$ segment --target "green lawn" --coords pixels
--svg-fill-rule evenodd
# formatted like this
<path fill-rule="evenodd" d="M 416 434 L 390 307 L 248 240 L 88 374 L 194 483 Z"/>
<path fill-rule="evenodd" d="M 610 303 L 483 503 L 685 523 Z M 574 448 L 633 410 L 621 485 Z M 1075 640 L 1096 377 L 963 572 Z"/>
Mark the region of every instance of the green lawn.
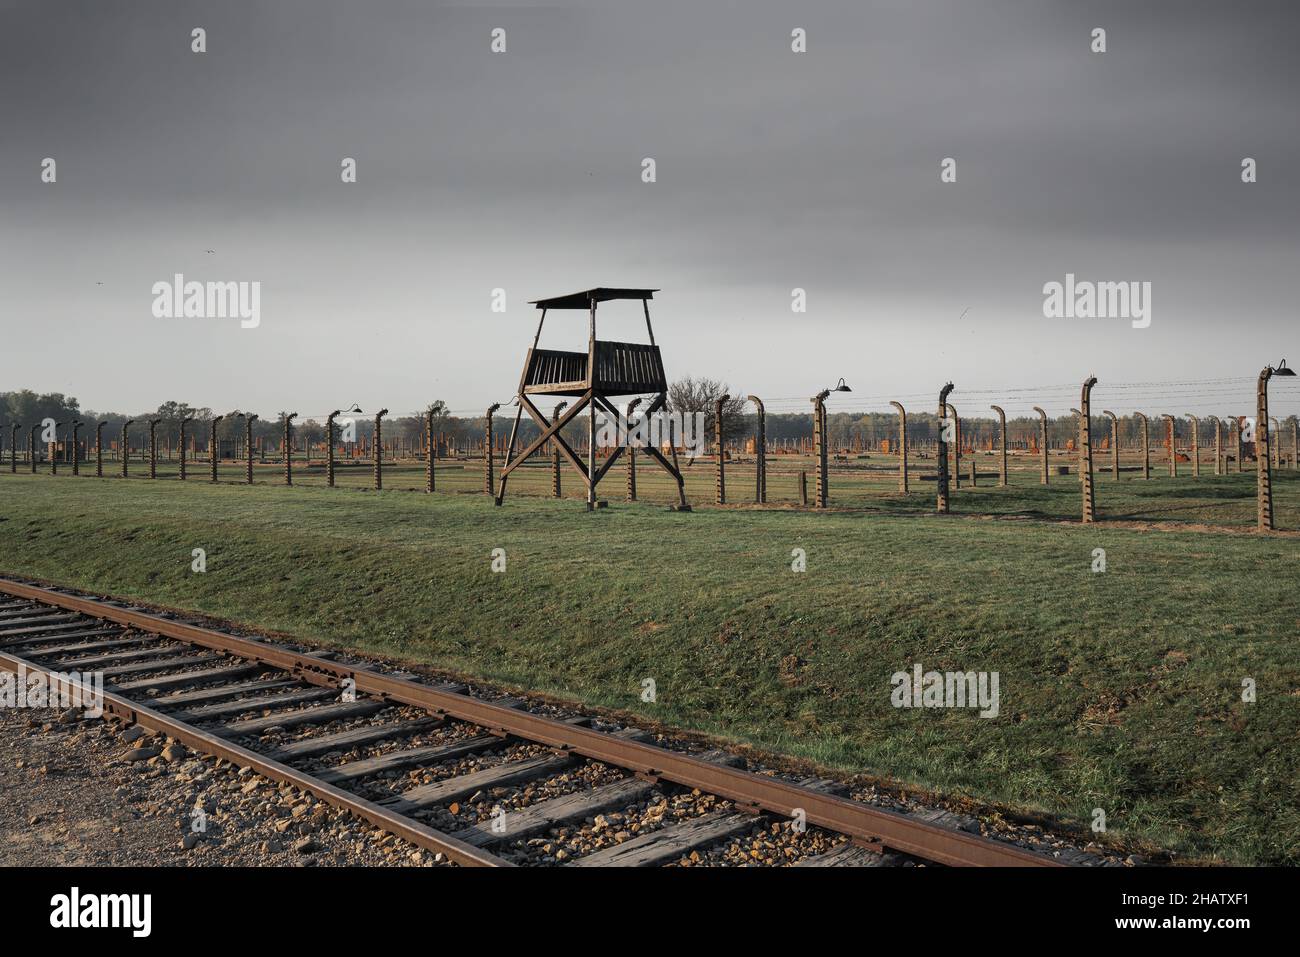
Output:
<path fill-rule="evenodd" d="M 699 509 L 690 515 L 621 502 L 621 477 L 609 481 L 610 508 L 589 514 L 577 502 L 519 495 L 497 509 L 483 495 L 407 493 L 76 478 L 0 473 L 0 570 L 200 611 L 315 640 L 407 657 L 492 681 L 629 712 L 847 769 L 1086 824 L 1101 807 L 1113 836 L 1147 839 L 1183 853 L 1247 863 L 1300 862 L 1297 743 L 1300 739 L 1298 537 L 1063 524 L 1055 519 L 1077 514 L 1078 480 L 1063 476 L 1044 491 L 1030 469 L 1012 489 L 961 490 L 953 507 L 1007 518 L 924 515 L 933 483 L 909 497 L 863 494 L 860 507 L 817 513 L 787 508 Z M 1222 498 L 1253 517 L 1254 474 L 1135 482 L 1126 476 L 1114 491 L 1098 481 L 1102 513 L 1155 519 L 1169 505 L 1179 521 L 1214 522 Z M 890 705 L 890 675 L 916 662 L 928 670 L 997 671 L 1002 713 L 986 720 L 969 710 L 898 710 Z M 1298 473 L 1278 473 L 1279 520 L 1297 513 Z M 191 549 L 207 549 L 207 574 L 190 572 Z M 656 681 L 657 702 L 639 700 L 644 677 Z M 790 570 L 794 548 L 807 551 L 807 572 Z M 506 549 L 506 573 L 490 570 L 494 548 Z M 1256 704 L 1240 700 L 1246 677 L 1258 685 Z M 1106 549 L 1107 572 L 1090 571 L 1097 547 Z"/>

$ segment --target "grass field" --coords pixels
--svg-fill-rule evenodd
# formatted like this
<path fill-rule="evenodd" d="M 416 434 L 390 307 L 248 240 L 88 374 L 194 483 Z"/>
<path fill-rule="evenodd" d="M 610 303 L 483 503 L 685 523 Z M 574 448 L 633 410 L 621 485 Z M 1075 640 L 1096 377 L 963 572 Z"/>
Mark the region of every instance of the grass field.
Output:
<path fill-rule="evenodd" d="M 846 476 L 832 496 L 847 508 L 818 513 L 786 508 L 699 509 L 690 515 L 621 502 L 621 476 L 610 478 L 610 508 L 589 514 L 577 502 L 520 495 L 497 509 L 482 495 L 326 490 L 305 481 L 294 488 L 0 473 L 0 570 L 199 611 L 317 640 L 415 659 L 484 679 L 601 706 L 941 792 L 1054 815 L 1085 827 L 1101 807 L 1112 835 L 1152 841 L 1187 855 L 1247 863 L 1300 863 L 1300 695 L 1298 538 L 1182 529 L 1153 531 L 1062 523 L 1078 513 L 1078 479 L 1062 476 L 1044 490 L 1028 468 L 1011 489 L 964 489 L 953 498 L 955 510 L 1002 516 L 931 516 L 932 482 L 910 496 L 852 493 Z M 1098 483 L 1102 514 L 1219 525 L 1253 520 L 1254 475 L 1203 476 Z M 999 672 L 1001 714 L 984 720 L 972 710 L 893 708 L 890 675 L 920 662 L 925 669 Z M 1279 524 L 1299 526 L 1300 479 L 1287 470 L 1276 474 Z M 711 499 L 712 469 L 697 462 L 692 492 Z M 190 571 L 192 548 L 207 550 L 207 573 Z M 494 548 L 506 549 L 506 573 L 490 570 Z M 807 572 L 790 569 L 795 548 L 806 550 Z M 639 698 L 645 677 L 657 684 L 654 704 Z M 1257 702 L 1241 701 L 1246 678 L 1257 683 Z M 1106 550 L 1106 572 L 1091 571 L 1098 547 Z M 480 470 L 462 487 L 481 488 Z"/>

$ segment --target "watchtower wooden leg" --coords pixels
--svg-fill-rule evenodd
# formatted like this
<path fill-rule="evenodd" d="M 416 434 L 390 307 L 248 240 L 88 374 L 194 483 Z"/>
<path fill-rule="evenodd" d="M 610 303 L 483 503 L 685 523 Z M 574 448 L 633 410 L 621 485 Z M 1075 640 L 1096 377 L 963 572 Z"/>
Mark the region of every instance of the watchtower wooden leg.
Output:
<path fill-rule="evenodd" d="M 520 419 L 524 410 L 521 401 L 518 406 L 515 420 L 511 432 L 504 460 L 504 464 L 509 464 L 514 448 L 519 427 Z M 495 499 L 495 505 L 499 506 L 503 503 L 508 475 L 503 466 L 503 470 L 500 480 L 498 493 Z"/>

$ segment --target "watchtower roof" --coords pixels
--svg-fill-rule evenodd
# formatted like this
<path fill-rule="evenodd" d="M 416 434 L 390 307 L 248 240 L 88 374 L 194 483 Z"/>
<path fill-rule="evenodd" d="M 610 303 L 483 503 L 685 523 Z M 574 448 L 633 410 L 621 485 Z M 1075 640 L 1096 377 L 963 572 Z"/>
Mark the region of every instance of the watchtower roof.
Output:
<path fill-rule="evenodd" d="M 647 300 L 653 298 L 653 293 L 660 290 L 653 289 L 597 287 L 576 293 L 539 300 L 531 302 L 539 309 L 554 310 L 588 310 L 593 302 L 613 300 Z"/>

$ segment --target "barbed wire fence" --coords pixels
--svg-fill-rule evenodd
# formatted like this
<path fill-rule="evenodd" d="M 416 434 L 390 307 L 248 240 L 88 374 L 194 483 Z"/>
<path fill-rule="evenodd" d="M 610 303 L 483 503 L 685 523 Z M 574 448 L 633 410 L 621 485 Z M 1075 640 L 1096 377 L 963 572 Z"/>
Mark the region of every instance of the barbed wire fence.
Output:
<path fill-rule="evenodd" d="M 688 493 L 695 502 L 734 506 L 864 508 L 901 513 L 945 510 L 938 486 L 946 480 L 954 511 L 1069 518 L 1059 488 L 1086 486 L 1077 516 L 1158 521 L 1194 517 L 1212 524 L 1244 525 L 1248 471 L 1257 479 L 1256 526 L 1273 529 L 1273 483 L 1284 478 L 1286 524 L 1300 524 L 1292 498 L 1300 424 L 1300 379 L 1278 377 L 1267 396 L 1268 423 L 1259 424 L 1260 379 L 1241 377 L 1096 383 L 1086 428 L 1080 416 L 1081 383 L 954 387 L 941 410 L 938 391 L 872 394 L 833 392 L 823 397 L 821 430 L 816 396 L 748 397 L 726 429 L 706 429 L 702 454 L 683 458 Z M 353 409 L 296 413 L 290 424 L 237 410 L 205 422 L 142 417 L 122 423 L 122 438 L 113 438 L 117 422 L 75 421 L 0 424 L 0 469 L 89 477 L 79 466 L 94 461 L 96 477 L 307 485 L 470 494 L 490 491 L 493 470 L 505 461 L 507 425 L 489 416 L 490 402 L 482 409 L 433 407 L 375 417 Z M 515 489 L 526 496 L 564 497 L 558 452 L 547 444 L 516 472 Z M 626 488 L 627 501 L 668 502 L 675 490 L 661 472 L 629 455 L 609 488 Z M 1114 483 L 1162 478 L 1206 480 L 1204 492 L 1180 488 L 1177 498 Z M 572 443 L 585 456 L 586 428 L 573 425 Z M 1020 493 L 999 501 L 999 488 Z M 1082 479 L 1096 472 L 1096 488 Z M 131 472 L 132 458 L 146 467 Z M 522 440 L 536 427 L 526 422 Z M 819 492 L 810 503 L 809 482 Z"/>

